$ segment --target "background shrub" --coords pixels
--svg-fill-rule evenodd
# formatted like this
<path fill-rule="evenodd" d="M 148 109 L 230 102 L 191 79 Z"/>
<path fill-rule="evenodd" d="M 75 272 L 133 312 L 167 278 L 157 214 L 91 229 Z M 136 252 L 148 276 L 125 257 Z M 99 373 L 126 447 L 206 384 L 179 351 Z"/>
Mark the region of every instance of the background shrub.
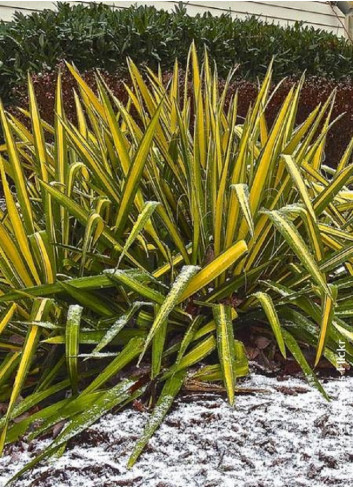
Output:
<path fill-rule="evenodd" d="M 342 80 L 351 77 L 353 72 L 352 47 L 347 41 L 332 34 L 299 24 L 286 28 L 260 22 L 254 17 L 244 20 L 233 19 L 226 14 L 215 18 L 209 13 L 192 17 L 181 7 L 170 13 L 143 6 L 114 11 L 101 3 L 87 6 L 59 3 L 57 12 L 47 10 L 27 16 L 17 12 L 13 23 L 0 23 L 0 95 L 3 100 L 10 98 L 12 89 L 25 81 L 27 70 L 37 73 L 54 68 L 61 59 L 74 62 L 81 71 L 99 67 L 112 72 L 122 70 L 127 56 L 132 57 L 137 65 L 146 64 L 154 69 L 160 63 L 164 70 L 170 69 L 175 57 L 184 65 L 191 40 L 195 40 L 200 52 L 205 44 L 218 67 L 221 76 L 225 76 L 230 68 L 240 62 L 239 75 L 250 80 L 263 76 L 272 57 L 275 56 L 274 69 L 274 78 L 278 80 L 283 77 L 300 75 L 305 69 L 308 75 Z"/>
<path fill-rule="evenodd" d="M 301 124 L 313 109 L 320 103 L 324 103 L 332 91 L 337 90 L 336 99 L 332 113 L 332 119 L 342 115 L 329 132 L 325 152 L 325 164 L 332 166 L 336 166 L 352 136 L 353 106 L 353 86 L 351 82 L 338 82 L 319 77 L 308 77 L 305 82 L 300 97 L 296 123 Z M 71 121 L 76 122 L 76 110 L 74 100 L 74 92 L 75 82 L 64 63 L 60 63 L 55 70 L 41 74 L 33 76 L 33 82 L 41 114 L 45 121 L 53 124 L 54 116 L 55 88 L 58 70 L 60 69 L 62 76 L 64 103 L 67 116 Z M 254 102 L 258 92 L 258 83 L 240 78 L 236 78 L 227 92 L 227 105 L 237 89 L 239 93 L 239 123 L 245 117 L 250 105 Z M 272 97 L 265 117 L 271 126 L 289 90 L 296 83 L 293 77 L 283 81 Z M 124 83 L 128 83 L 128 76 L 121 71 L 113 73 L 104 70 L 102 73 L 108 85 L 114 94 L 124 102 L 128 101 Z M 15 93 L 17 102 L 20 106 L 28 108 L 27 87 L 20 87 Z M 88 70 L 83 73 L 83 77 L 90 86 L 96 87 L 94 70 Z M 165 81 L 171 78 L 172 72 L 167 70 L 163 75 Z M 21 114 L 15 109 L 10 109 L 17 117 Z M 180 89 L 185 81 L 182 77 L 180 81 Z M 219 83 L 222 88 L 225 82 L 221 79 Z M 27 122 L 25 117 L 21 117 L 23 122 Z"/>

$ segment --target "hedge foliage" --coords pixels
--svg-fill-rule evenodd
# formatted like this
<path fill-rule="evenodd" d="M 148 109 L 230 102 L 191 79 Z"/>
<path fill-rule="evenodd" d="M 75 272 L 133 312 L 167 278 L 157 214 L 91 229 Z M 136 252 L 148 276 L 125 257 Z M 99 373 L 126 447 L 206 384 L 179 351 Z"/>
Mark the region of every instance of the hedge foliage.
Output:
<path fill-rule="evenodd" d="M 279 79 L 285 76 L 299 75 L 306 70 L 307 74 L 342 80 L 353 75 L 353 49 L 347 41 L 332 34 L 297 24 L 287 28 L 260 22 L 254 17 L 244 20 L 233 19 L 227 14 L 215 18 L 209 13 L 192 17 L 188 15 L 185 8 L 180 5 L 173 13 L 157 10 L 153 7 L 132 7 L 120 10 L 112 10 L 102 3 L 88 6 L 59 3 L 57 12 L 47 10 L 27 16 L 17 13 L 13 22 L 0 24 L 0 95 L 4 101 L 9 99 L 12 88 L 25 81 L 27 71 L 38 72 L 50 70 L 62 59 L 74 62 L 79 69 L 103 68 L 109 71 L 121 71 L 128 55 L 139 65 L 146 63 L 155 70 L 159 62 L 164 70 L 170 69 L 176 56 L 182 65 L 185 61 L 190 43 L 194 39 L 200 51 L 206 43 L 211 55 L 217 62 L 220 75 L 224 76 L 234 64 L 240 63 L 239 75 L 252 80 L 263 76 L 272 57 L 275 56 L 274 77 Z"/>
<path fill-rule="evenodd" d="M 353 82 L 338 82 L 317 77 L 307 77 L 301 91 L 298 108 L 296 123 L 301 125 L 318 104 L 323 104 L 334 89 L 336 94 L 331 117 L 332 122 L 337 119 L 327 135 L 324 163 L 332 167 L 336 167 L 352 136 L 353 118 Z M 76 123 L 76 108 L 74 95 L 75 81 L 64 63 L 60 63 L 55 70 L 38 75 L 33 75 L 32 80 L 41 116 L 47 123 L 54 124 L 55 108 L 55 90 L 57 79 L 57 72 L 61 72 L 62 81 L 63 99 L 66 115 L 70 121 Z M 250 107 L 255 102 L 258 92 L 258 82 L 235 78 L 231 82 L 227 91 L 225 103 L 227 108 L 230 101 L 238 90 L 238 122 L 242 123 Z M 268 104 L 266 112 L 267 123 L 271 127 L 286 96 L 296 82 L 291 78 L 287 78 L 277 87 Z M 130 85 L 128 76 L 101 71 L 102 76 L 111 90 L 117 98 L 126 104 L 128 97 L 124 84 Z M 27 109 L 29 108 L 28 92 L 26 85 L 17 89 L 15 94 L 18 105 Z M 87 70 L 81 74 L 86 81 L 96 92 L 96 82 L 94 70 Z M 30 127 L 28 119 L 15 108 L 11 108 L 10 111 Z M 172 77 L 172 71 L 164 71 L 163 79 L 166 84 Z M 185 82 L 184 78 L 180 77 L 180 90 L 182 90 Z M 224 86 L 224 80 L 220 79 L 219 84 L 221 90 Z M 273 85 L 272 90 L 277 86 Z"/>

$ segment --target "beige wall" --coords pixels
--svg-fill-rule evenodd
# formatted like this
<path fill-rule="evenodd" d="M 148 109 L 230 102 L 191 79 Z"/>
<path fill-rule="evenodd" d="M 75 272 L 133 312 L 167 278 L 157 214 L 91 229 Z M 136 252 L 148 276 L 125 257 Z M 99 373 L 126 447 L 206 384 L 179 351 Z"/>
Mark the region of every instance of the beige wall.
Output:
<path fill-rule="evenodd" d="M 221 1 L 191 0 L 185 4 L 191 16 L 209 10 L 214 15 L 219 15 L 225 12 L 230 12 L 233 17 L 245 18 L 249 15 L 256 15 L 262 20 L 278 23 L 282 25 L 290 25 L 297 21 L 303 21 L 305 25 L 309 25 L 332 32 L 340 36 L 344 36 L 345 32 L 342 24 L 344 24 L 344 15 L 335 7 L 331 7 L 330 2 L 322 1 L 278 1 L 274 0 L 266 1 Z M 11 20 L 14 12 L 18 10 L 24 13 L 29 12 L 38 11 L 46 8 L 55 9 L 55 2 L 47 1 L 20 1 L 0 0 L 0 18 L 6 21 Z M 150 4 L 163 9 L 171 10 L 179 3 L 175 1 L 104 1 L 114 8 L 123 8 L 133 4 Z M 87 1 L 71 1 L 70 3 L 90 3 Z"/>

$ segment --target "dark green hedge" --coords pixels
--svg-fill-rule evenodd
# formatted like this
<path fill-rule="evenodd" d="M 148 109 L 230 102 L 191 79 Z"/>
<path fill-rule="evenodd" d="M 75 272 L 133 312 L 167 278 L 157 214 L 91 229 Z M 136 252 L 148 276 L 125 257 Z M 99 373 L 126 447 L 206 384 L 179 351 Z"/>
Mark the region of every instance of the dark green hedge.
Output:
<path fill-rule="evenodd" d="M 234 64 L 241 63 L 239 75 L 250 80 L 263 75 L 270 60 L 275 55 L 275 78 L 299 75 L 305 70 L 308 74 L 339 80 L 353 77 L 353 50 L 348 42 L 331 34 L 311 28 L 303 28 L 300 24 L 287 28 L 262 23 L 253 18 L 244 21 L 233 20 L 227 15 L 214 17 L 208 13 L 191 18 L 181 6 L 172 13 L 157 10 L 153 7 L 142 7 L 113 10 L 102 4 L 72 6 L 60 3 L 57 12 L 47 10 L 27 16 L 18 13 L 13 23 L 0 25 L 0 96 L 5 100 L 9 99 L 12 88 L 22 83 L 28 70 L 38 72 L 50 70 L 62 59 L 73 61 L 82 70 L 100 67 L 111 72 L 124 69 L 126 56 L 132 57 L 138 64 L 147 63 L 154 68 L 160 62 L 163 69 L 170 69 L 176 56 L 183 64 L 191 41 L 195 40 L 200 50 L 206 44 L 224 76 Z"/>

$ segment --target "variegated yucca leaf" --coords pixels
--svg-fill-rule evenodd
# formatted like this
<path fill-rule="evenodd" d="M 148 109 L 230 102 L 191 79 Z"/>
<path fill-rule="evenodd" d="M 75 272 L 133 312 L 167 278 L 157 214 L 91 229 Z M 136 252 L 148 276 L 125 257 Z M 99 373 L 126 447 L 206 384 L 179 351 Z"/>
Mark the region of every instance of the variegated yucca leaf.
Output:
<path fill-rule="evenodd" d="M 77 394 L 78 388 L 78 365 L 79 343 L 79 331 L 81 319 L 82 311 L 83 307 L 76 305 L 71 305 L 68 309 L 68 314 L 65 331 L 66 360 L 68 370 L 72 388 L 73 394 Z"/>
<path fill-rule="evenodd" d="M 213 307 L 213 314 L 217 330 L 217 340 L 219 359 L 223 375 L 224 382 L 227 392 L 229 402 L 232 406 L 234 402 L 235 366 L 235 349 L 231 311 L 231 307 L 221 304 Z"/>

